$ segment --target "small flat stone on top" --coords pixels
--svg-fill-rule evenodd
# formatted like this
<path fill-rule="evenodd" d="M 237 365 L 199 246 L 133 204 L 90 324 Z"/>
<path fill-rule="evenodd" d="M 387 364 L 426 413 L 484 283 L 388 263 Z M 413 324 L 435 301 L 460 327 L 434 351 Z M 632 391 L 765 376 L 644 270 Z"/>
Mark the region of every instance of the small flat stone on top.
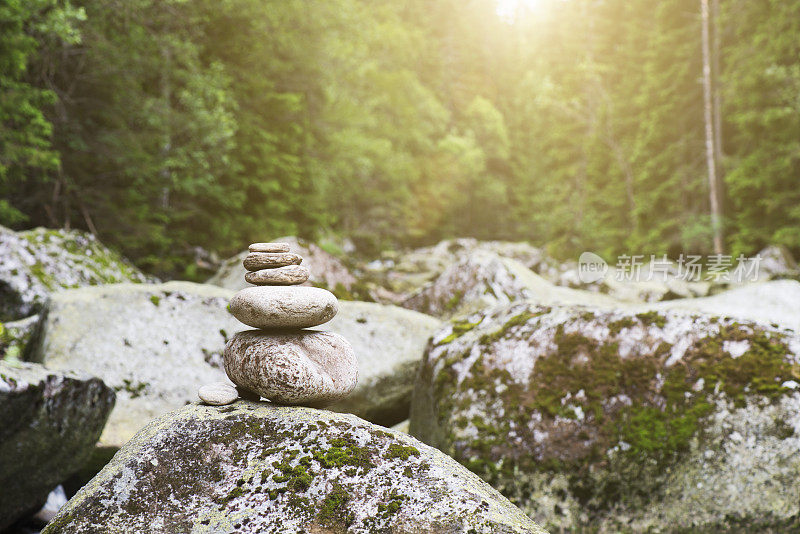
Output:
<path fill-rule="evenodd" d="M 283 252 L 289 252 L 291 246 L 287 243 L 254 243 L 249 246 L 249 251 L 252 252 L 278 253 Z"/>
<path fill-rule="evenodd" d="M 302 257 L 296 254 L 290 253 L 276 253 L 252 252 L 243 260 L 244 267 L 249 271 L 255 271 L 263 269 L 267 269 L 299 264 L 302 262 Z"/>
<path fill-rule="evenodd" d="M 212 384 L 201 386 L 198 391 L 198 397 L 205 403 L 211 405 L 226 405 L 231 404 L 237 400 L 239 396 L 237 389 L 233 385 L 222 382 L 217 382 Z"/>
<path fill-rule="evenodd" d="M 298 285 L 304 283 L 309 279 L 310 273 L 307 267 L 300 265 L 290 265 L 271 269 L 264 269 L 245 273 L 245 279 L 248 283 L 256 285 Z"/>

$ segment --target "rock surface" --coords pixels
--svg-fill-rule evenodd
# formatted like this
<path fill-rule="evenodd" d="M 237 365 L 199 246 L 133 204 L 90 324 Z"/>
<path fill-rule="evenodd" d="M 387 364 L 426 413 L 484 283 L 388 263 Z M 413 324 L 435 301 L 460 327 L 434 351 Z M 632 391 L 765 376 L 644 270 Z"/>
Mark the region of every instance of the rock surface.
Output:
<path fill-rule="evenodd" d="M 34 513 L 44 504 L 51 490 L 85 463 L 93 449 L 114 403 L 114 393 L 97 378 L 48 370 L 38 364 L 0 362 L 0 489 L 0 531 L 27 513 Z"/>
<path fill-rule="evenodd" d="M 310 273 L 307 267 L 300 265 L 292 265 L 271 269 L 264 269 L 245 273 L 245 279 L 248 283 L 256 285 L 298 285 L 304 283 L 309 279 Z"/>
<path fill-rule="evenodd" d="M 323 406 L 347 396 L 354 388 L 358 380 L 358 363 L 352 348 L 345 338 L 335 333 L 309 330 L 272 332 L 268 333 L 257 330 L 249 330 L 235 334 L 225 347 L 224 360 L 226 374 L 235 383 L 268 399 L 282 404 Z"/>
<path fill-rule="evenodd" d="M 291 251 L 303 257 L 303 263 L 310 271 L 311 275 L 307 284 L 327 288 L 333 291 L 341 298 L 345 297 L 346 293 L 353 292 L 357 283 L 357 279 L 340 259 L 326 252 L 314 243 L 293 237 L 286 237 L 275 240 L 282 242 L 289 243 Z M 238 290 L 250 287 L 243 278 L 246 271 L 243 266 L 243 262 L 249 252 L 245 251 L 225 261 L 216 274 L 207 281 L 207 283 L 233 290 Z"/>
<path fill-rule="evenodd" d="M 230 312 L 241 322 L 252 327 L 262 329 L 292 329 L 314 327 L 330 320 L 337 314 L 338 306 L 336 297 L 328 291 L 320 288 L 293 286 L 289 287 L 271 286 L 259 286 L 244 288 L 230 299 Z"/>
<path fill-rule="evenodd" d="M 790 531 L 800 528 L 800 336 L 790 331 L 732 319 L 673 311 L 626 312 L 574 307 L 543 307 L 519 303 L 456 320 L 434 336 L 421 368 L 412 403 L 410 430 L 413 435 L 453 456 L 492 484 L 546 528 L 565 531 L 652 532 Z"/>
<path fill-rule="evenodd" d="M 40 333 L 31 348 L 31 358 L 53 369 L 73 369 L 97 375 L 117 393 L 117 404 L 100 439 L 101 446 L 119 447 L 153 417 L 196 400 L 198 385 L 227 380 L 221 366 L 225 341 L 242 327 L 225 309 L 231 292 L 213 286 L 183 282 L 170 282 L 162 285 L 122 284 L 62 291 L 53 295 L 45 309 Z"/>
<path fill-rule="evenodd" d="M 228 407 L 188 406 L 152 422 L 119 452 L 110 463 L 63 508 L 42 534 L 71 533 L 187 532 L 294 533 L 306 532 L 397 533 L 540 533 L 544 532 L 497 492 L 444 454 L 411 438 L 368 423 L 353 416 L 306 408 L 293 408 L 241 401 Z"/>
<path fill-rule="evenodd" d="M 652 309 L 659 310 L 680 309 L 750 320 L 769 325 L 774 324 L 800 332 L 800 282 L 793 280 L 776 280 L 767 282 L 750 284 L 709 297 L 692 299 L 681 299 L 653 305 Z"/>
<path fill-rule="evenodd" d="M 0 321 L 10 321 L 36 314 L 50 293 L 62 289 L 121 282 L 141 282 L 152 281 L 118 254 L 106 248 L 93 235 L 75 231 L 52 230 L 41 228 L 18 232 L 0 226 L 0 317 Z"/>
<path fill-rule="evenodd" d="M 619 305 L 619 301 L 604 295 L 562 287 L 555 286 L 526 268 L 516 260 L 501 257 L 491 252 L 477 250 L 472 255 L 449 267 L 437 278 L 403 301 L 403 307 L 436 316 L 449 317 L 465 314 L 489 307 L 506 304 L 518 300 L 527 300 L 542 304 L 579 304 L 603 306 Z"/>
<path fill-rule="evenodd" d="M 330 409 L 353 414 L 383 426 L 390 426 L 407 418 L 414 380 L 429 338 L 443 324 L 439 319 L 395 306 L 372 303 L 341 301 L 338 316 L 319 328 L 339 333 L 347 339 L 353 347 L 358 360 L 359 380 L 355 390 L 346 398 L 332 405 Z"/>

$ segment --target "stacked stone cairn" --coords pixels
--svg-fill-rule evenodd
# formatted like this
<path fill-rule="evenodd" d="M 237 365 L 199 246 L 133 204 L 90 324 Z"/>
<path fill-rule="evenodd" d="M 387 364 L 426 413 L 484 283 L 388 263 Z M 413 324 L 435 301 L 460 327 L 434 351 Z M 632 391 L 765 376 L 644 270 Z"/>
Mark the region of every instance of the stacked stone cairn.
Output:
<path fill-rule="evenodd" d="M 299 285 L 309 280 L 309 270 L 301 264 L 303 258 L 290 252 L 287 243 L 256 243 L 251 245 L 243 263 L 247 271 L 245 281 L 256 286 L 241 290 L 230 300 L 230 312 L 241 322 L 256 329 L 237 333 L 227 342 L 224 352 L 224 367 L 227 375 L 236 386 L 220 383 L 201 387 L 198 393 L 200 399 L 209 404 L 219 405 L 230 404 L 240 397 L 252 400 L 262 397 L 279 404 L 321 407 L 346 397 L 357 386 L 358 366 L 353 349 L 346 339 L 336 333 L 308 329 L 329 322 L 338 312 L 338 299 L 325 289 Z"/>

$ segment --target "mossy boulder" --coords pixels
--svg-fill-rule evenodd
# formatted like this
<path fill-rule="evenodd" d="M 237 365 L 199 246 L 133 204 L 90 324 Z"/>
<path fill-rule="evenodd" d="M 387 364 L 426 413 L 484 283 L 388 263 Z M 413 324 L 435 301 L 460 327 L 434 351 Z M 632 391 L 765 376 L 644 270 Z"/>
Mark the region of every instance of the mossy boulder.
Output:
<path fill-rule="evenodd" d="M 620 302 L 605 295 L 556 286 L 531 271 L 518 261 L 479 249 L 444 270 L 441 275 L 415 292 L 402 303 L 403 307 L 440 317 L 452 317 L 466 314 L 490 307 L 521 300 L 527 300 L 542 304 L 578 304 L 604 306 L 614 306 Z"/>
<path fill-rule="evenodd" d="M 36 314 L 50 293 L 61 289 L 124 282 L 145 282 L 155 280 L 146 276 L 117 253 L 103 246 L 93 235 L 78 231 L 53 230 L 42 228 L 18 232 L 0 226 L 0 321 L 10 321 Z"/>
<path fill-rule="evenodd" d="M 221 366 L 223 349 L 228 338 L 245 327 L 229 314 L 227 307 L 232 292 L 209 285 L 186 282 L 171 282 L 163 284 L 119 284 L 62 291 L 53 295 L 45 307 L 39 329 L 29 351 L 30 359 L 57 370 L 77 370 L 98 376 L 117 393 L 117 404 L 100 439 L 100 447 L 120 447 L 151 419 L 197 399 L 197 388 L 203 384 L 228 380 Z"/>
<path fill-rule="evenodd" d="M 417 371 L 429 339 L 443 324 L 440 320 L 430 316 L 395 306 L 364 302 L 340 301 L 338 314 L 332 321 L 316 328 L 338 333 L 345 337 L 353 347 L 358 360 L 359 380 L 357 387 L 347 398 L 333 405 L 328 409 L 355 414 L 374 423 L 389 426 L 408 418 L 412 390 Z"/>
<path fill-rule="evenodd" d="M 410 434 L 444 451 L 484 478 L 546 528 L 581 532 L 699 532 L 765 528 L 771 525 L 800 525 L 800 337 L 792 331 L 732 319 L 674 311 L 615 311 L 581 307 L 549 307 L 520 303 L 465 317 L 435 334 L 421 366 L 415 388 L 410 419 Z"/>
<path fill-rule="evenodd" d="M 99 379 L 74 373 L 53 371 L 36 364 L 0 361 L 0 531 L 28 513 L 36 512 L 44 503 L 53 488 L 79 469 L 89 458 L 114 403 L 114 392 Z"/>
<path fill-rule="evenodd" d="M 540 528 L 487 484 L 442 453 L 406 435 L 365 422 L 355 416 L 308 408 L 282 407 L 263 402 L 239 401 L 227 407 L 191 405 L 161 417 L 140 431 L 89 484 L 82 488 L 44 529 L 43 533 L 213 532 L 435 533 L 439 532 L 542 533 Z"/>
<path fill-rule="evenodd" d="M 23 358 L 28 344 L 31 339 L 39 320 L 39 316 L 35 315 L 21 320 L 4 323 L 0 322 L 0 360 L 4 359 L 19 360 Z"/>

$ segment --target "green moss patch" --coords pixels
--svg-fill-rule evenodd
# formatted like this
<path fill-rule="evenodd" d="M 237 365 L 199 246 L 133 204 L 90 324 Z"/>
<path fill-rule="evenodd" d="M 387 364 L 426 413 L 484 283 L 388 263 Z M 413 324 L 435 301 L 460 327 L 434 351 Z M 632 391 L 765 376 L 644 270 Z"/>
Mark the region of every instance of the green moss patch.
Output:
<path fill-rule="evenodd" d="M 452 364 L 474 355 L 475 346 L 462 353 L 444 354 L 445 364 L 437 376 L 431 376 L 441 428 L 450 429 L 443 447 L 451 455 L 499 489 L 518 486 L 515 473 L 557 472 L 569 475 L 571 490 L 586 506 L 609 507 L 622 497 L 638 494 L 642 499 L 657 489 L 646 485 L 687 453 L 694 438 L 702 438 L 704 421 L 720 398 L 743 407 L 749 395 L 771 402 L 792 391 L 780 384 L 800 377 L 800 369 L 785 360 L 789 351 L 784 334 L 754 325 L 722 320 L 714 325 L 719 331 L 698 339 L 677 363 L 667 366 L 673 347 L 664 341 L 651 352 L 620 356 L 619 339 L 628 328 L 665 327 L 667 316 L 652 312 L 616 319 L 608 324 L 611 335 L 600 341 L 585 335 L 577 315 L 569 327 L 563 324 L 555 327 L 552 340 L 556 348 L 538 357 L 528 383 L 516 383 L 506 369 L 487 364 L 497 341 L 518 333 L 519 328 L 549 311 L 531 309 L 511 317 L 499 330 L 482 335 L 477 346 L 481 352 L 462 382 L 458 383 Z M 474 405 L 490 407 L 500 400 L 504 416 L 491 420 L 492 414 L 463 417 Z M 747 349 L 736 359 L 725 349 L 727 342 L 747 342 Z M 468 426 L 477 430 L 478 438 L 463 439 Z M 534 432 L 547 437 L 534 439 Z M 513 433 L 519 441 L 508 440 Z"/>

